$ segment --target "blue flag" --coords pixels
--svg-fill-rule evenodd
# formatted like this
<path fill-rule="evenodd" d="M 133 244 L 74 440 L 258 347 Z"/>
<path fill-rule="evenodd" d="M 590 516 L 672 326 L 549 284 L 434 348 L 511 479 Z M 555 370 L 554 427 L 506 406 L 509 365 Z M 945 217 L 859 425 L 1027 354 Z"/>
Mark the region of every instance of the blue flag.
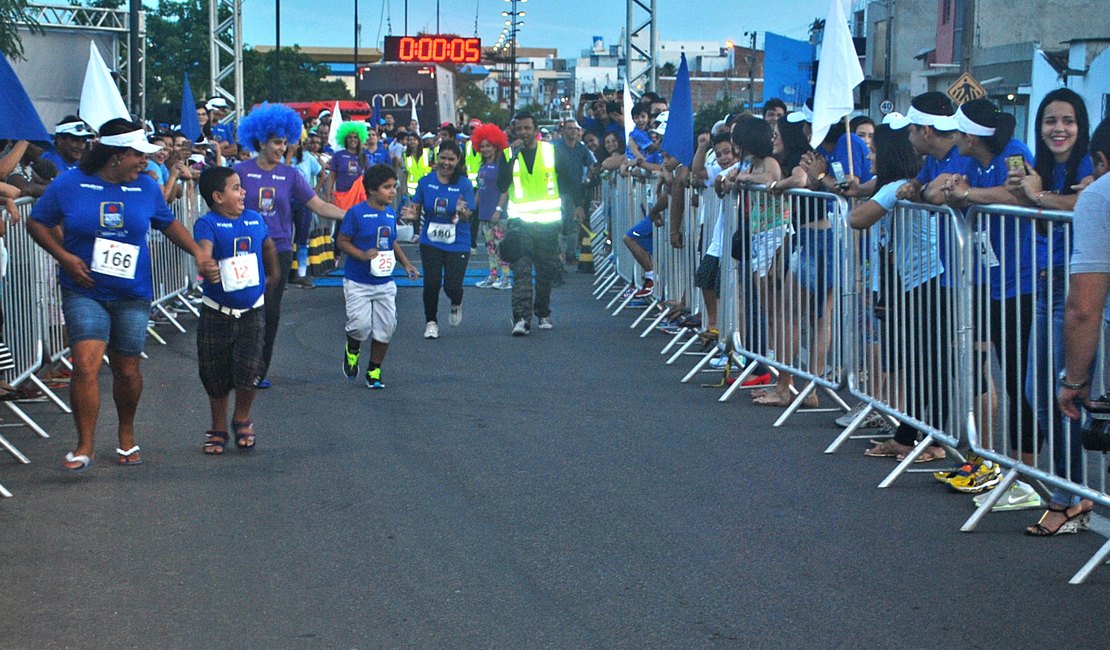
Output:
<path fill-rule="evenodd" d="M 682 53 L 671 100 L 669 104 L 669 116 L 662 144 L 662 149 L 687 167 L 691 167 L 695 149 L 692 106 L 689 71 L 685 53 Z"/>
<path fill-rule="evenodd" d="M 50 142 L 51 138 L 21 83 L 5 57 L 0 56 L 0 139 L 23 140 Z"/>
<path fill-rule="evenodd" d="M 372 128 L 376 129 L 380 127 L 382 123 L 382 116 L 380 106 L 379 106 L 377 97 L 375 97 L 372 110 L 371 123 Z"/>
<path fill-rule="evenodd" d="M 195 142 L 199 139 L 202 133 L 200 124 L 196 112 L 196 106 L 186 73 L 184 80 L 183 94 L 181 107 L 180 130 L 190 141 Z"/>

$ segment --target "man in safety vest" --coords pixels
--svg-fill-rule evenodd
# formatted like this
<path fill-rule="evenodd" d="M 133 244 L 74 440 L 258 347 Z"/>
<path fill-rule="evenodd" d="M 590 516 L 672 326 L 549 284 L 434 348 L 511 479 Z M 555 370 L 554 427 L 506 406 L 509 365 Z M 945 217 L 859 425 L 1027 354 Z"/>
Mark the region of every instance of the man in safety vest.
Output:
<path fill-rule="evenodd" d="M 535 119 L 530 113 L 522 112 L 514 117 L 516 139 L 513 143 L 513 154 L 509 164 L 501 165 L 498 181 L 499 189 L 503 195 L 507 195 L 508 239 L 515 237 L 524 244 L 525 255 L 510 263 L 515 279 L 512 291 L 513 336 L 524 336 L 530 333 L 533 314 L 537 317 L 539 329 L 552 329 L 550 298 L 552 287 L 562 272 L 559 247 L 562 215 L 555 164 L 555 150 L 550 143 L 537 141 Z M 535 268 L 535 286 L 529 281 Z"/>

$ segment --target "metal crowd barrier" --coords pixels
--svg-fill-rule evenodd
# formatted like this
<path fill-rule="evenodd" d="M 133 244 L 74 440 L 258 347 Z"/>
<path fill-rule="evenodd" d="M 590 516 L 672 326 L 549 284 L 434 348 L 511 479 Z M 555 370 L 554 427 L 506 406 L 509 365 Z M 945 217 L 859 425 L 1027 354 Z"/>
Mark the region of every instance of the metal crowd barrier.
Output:
<path fill-rule="evenodd" d="M 200 313 L 184 296 L 195 285 L 196 267 L 191 257 L 179 249 L 159 231 L 151 229 L 148 234 L 148 243 L 151 255 L 153 290 L 152 310 L 156 310 L 175 328 L 182 333 L 186 331 L 168 305 L 175 303 L 198 318 Z M 205 211 L 199 192 L 188 186 L 183 195 L 170 205 L 179 222 L 191 233 L 195 219 Z M 165 341 L 152 326 L 148 328 L 148 333 L 160 343 L 166 345 Z"/>
<path fill-rule="evenodd" d="M 683 197 L 684 210 L 680 218 L 679 230 L 681 247 L 676 249 L 671 244 L 669 230 L 662 255 L 668 256 L 670 271 L 665 284 L 675 295 L 674 304 L 687 308 L 691 315 L 701 318 L 703 330 L 716 329 L 716 323 L 709 323 L 701 291 L 695 285 L 696 270 L 711 231 L 705 231 L 705 222 L 715 223 L 720 204 L 714 192 L 700 189 L 686 188 Z M 683 355 L 691 354 L 700 358 L 709 354 L 702 350 L 690 352 L 691 348 L 699 342 L 715 346 L 716 342 L 707 338 L 703 339 L 695 328 L 685 328 L 679 330 L 660 352 L 664 354 L 678 344 L 678 349 L 666 360 L 667 365 L 675 364 Z M 703 202 L 706 196 L 712 196 L 714 201 L 708 206 Z M 712 208 L 714 216 L 708 219 L 704 216 Z M 668 212 L 668 223 L 677 216 Z M 649 330 L 641 335 L 646 336 Z"/>

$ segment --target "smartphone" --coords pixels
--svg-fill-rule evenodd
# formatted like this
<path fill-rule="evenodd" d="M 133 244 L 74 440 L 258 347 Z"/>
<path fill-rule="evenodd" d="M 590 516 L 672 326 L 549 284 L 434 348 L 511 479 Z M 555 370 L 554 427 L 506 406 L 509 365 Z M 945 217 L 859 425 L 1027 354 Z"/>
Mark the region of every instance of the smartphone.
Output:
<path fill-rule="evenodd" d="M 1006 161 L 1007 167 L 1009 171 L 1020 172 L 1025 172 L 1025 163 L 1024 158 L 1020 155 L 1007 156 Z"/>
<path fill-rule="evenodd" d="M 837 161 L 830 162 L 830 167 L 838 185 L 844 184 L 845 178 L 843 167 L 841 163 Z"/>

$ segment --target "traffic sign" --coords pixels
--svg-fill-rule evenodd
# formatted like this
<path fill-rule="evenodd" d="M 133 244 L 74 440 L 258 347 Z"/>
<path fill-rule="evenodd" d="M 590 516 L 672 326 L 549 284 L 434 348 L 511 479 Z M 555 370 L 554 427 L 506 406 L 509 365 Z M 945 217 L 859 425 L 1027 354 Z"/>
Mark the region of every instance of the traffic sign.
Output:
<path fill-rule="evenodd" d="M 965 72 L 947 89 L 946 93 L 958 106 L 970 101 L 981 98 L 986 96 L 986 91 L 971 74 Z"/>
<path fill-rule="evenodd" d="M 880 112 L 885 115 L 890 113 L 894 111 L 894 102 L 889 99 L 885 99 L 880 103 L 879 108 Z"/>

